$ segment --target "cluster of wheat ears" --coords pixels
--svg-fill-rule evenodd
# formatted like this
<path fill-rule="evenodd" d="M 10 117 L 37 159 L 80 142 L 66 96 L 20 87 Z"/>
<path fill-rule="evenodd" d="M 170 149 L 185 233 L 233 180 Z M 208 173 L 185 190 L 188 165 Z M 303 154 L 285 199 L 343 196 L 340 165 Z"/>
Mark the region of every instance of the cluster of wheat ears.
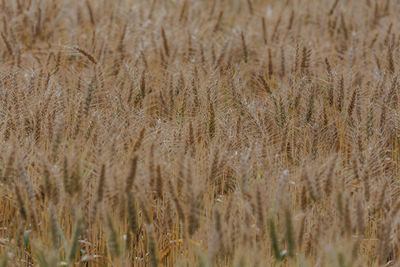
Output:
<path fill-rule="evenodd" d="M 400 83 L 398 59 L 400 55 L 400 2 L 394 0 L 117 0 L 1 0 L 0 8 L 0 266 L 343 266 L 384 266 L 400 264 L 400 202 L 399 198 L 400 114 Z"/>

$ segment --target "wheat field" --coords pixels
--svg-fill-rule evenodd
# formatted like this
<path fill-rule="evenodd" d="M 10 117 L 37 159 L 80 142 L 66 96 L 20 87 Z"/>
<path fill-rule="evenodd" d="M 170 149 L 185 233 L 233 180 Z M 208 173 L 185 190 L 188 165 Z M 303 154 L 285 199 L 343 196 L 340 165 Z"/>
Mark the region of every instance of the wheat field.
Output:
<path fill-rule="evenodd" d="M 0 266 L 341 266 L 400 266 L 400 167 L 400 80 L 399 76 L 400 40 L 400 2 L 395 0 L 88 0 L 1 0 L 0 6 Z"/>

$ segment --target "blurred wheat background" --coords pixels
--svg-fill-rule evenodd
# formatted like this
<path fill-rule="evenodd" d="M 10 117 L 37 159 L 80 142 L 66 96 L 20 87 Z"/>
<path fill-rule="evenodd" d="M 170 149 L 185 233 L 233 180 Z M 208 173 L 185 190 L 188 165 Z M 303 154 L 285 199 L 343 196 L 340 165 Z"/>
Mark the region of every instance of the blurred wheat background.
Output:
<path fill-rule="evenodd" d="M 400 1 L 394 0 L 117 0 L 1 0 L 0 9 L 0 266 L 342 266 L 400 266 L 399 179 L 400 117 L 399 94 Z"/>

